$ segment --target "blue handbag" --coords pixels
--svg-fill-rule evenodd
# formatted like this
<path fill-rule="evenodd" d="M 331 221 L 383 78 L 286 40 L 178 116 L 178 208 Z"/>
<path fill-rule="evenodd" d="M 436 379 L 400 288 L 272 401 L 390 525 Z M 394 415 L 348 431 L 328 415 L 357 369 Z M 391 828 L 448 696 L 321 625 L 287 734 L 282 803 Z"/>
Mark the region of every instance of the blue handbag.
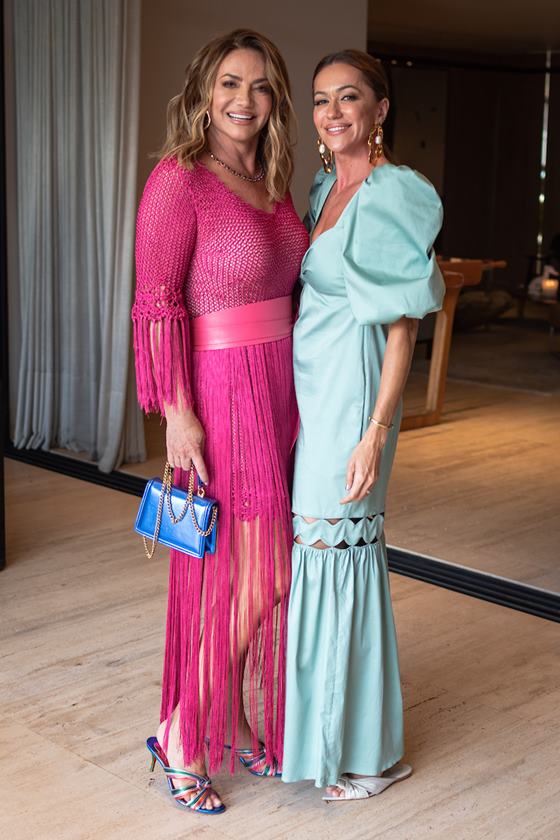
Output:
<path fill-rule="evenodd" d="M 214 554 L 216 547 L 216 539 L 218 507 L 216 501 L 205 497 L 204 487 L 199 481 L 196 495 L 194 495 L 194 467 L 190 471 L 187 491 L 172 486 L 173 468 L 166 462 L 162 481 L 155 478 L 147 482 L 133 529 L 143 537 L 145 551 L 148 559 L 152 559 L 157 542 L 188 555 L 202 559 L 206 553 Z M 152 542 L 151 548 L 147 540 Z"/>

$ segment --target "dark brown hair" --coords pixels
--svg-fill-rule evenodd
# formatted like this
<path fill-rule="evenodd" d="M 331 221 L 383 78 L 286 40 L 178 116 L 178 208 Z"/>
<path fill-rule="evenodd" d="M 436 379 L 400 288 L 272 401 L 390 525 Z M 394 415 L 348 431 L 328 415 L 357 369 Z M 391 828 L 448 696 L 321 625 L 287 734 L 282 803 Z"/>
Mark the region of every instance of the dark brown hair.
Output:
<path fill-rule="evenodd" d="M 365 81 L 373 91 L 378 101 L 389 98 L 389 81 L 381 60 L 359 50 L 353 49 L 345 49 L 327 55 L 320 60 L 313 73 L 313 84 L 318 75 L 324 68 L 334 64 L 345 64 L 353 67 L 361 72 Z M 394 162 L 394 157 L 384 142 L 384 155 L 390 162 Z"/>

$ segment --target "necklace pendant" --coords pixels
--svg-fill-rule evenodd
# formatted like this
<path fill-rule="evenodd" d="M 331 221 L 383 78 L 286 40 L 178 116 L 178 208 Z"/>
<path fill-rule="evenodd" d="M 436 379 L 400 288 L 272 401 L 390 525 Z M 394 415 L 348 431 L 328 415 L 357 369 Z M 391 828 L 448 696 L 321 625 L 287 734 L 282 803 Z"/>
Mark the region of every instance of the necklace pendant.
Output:
<path fill-rule="evenodd" d="M 239 172 L 217 157 L 211 151 L 207 150 L 209 157 L 215 162 L 236 177 L 249 182 L 255 183 L 261 181 L 265 175 L 265 170 L 262 165 L 259 173 L 253 177 Z"/>

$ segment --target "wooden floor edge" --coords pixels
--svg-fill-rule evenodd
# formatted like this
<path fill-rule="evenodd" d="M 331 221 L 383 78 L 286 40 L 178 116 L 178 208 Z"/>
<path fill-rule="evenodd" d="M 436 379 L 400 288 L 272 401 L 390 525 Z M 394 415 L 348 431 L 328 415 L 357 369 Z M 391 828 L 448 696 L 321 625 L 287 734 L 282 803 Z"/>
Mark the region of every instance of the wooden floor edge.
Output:
<path fill-rule="evenodd" d="M 539 589 L 532 586 L 453 564 L 388 545 L 389 571 L 450 590 L 549 620 L 560 623 L 560 594 Z"/>

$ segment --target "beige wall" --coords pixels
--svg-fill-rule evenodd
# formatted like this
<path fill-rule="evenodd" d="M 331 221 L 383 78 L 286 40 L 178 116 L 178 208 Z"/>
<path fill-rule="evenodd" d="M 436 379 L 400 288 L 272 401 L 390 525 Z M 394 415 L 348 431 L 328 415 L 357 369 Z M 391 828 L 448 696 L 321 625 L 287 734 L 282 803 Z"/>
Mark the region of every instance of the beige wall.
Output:
<path fill-rule="evenodd" d="M 296 171 L 292 192 L 297 209 L 303 214 L 307 205 L 307 195 L 311 179 L 320 162 L 316 151 L 314 130 L 311 119 L 311 74 L 316 63 L 325 53 L 346 47 L 365 49 L 367 34 L 367 0 L 348 0 L 341 4 L 339 0 L 282 0 L 268 3 L 264 0 L 212 0 L 207 7 L 187 0 L 142 0 L 141 87 L 139 163 L 139 192 L 154 162 L 147 156 L 160 146 L 165 126 L 165 112 L 167 101 L 182 88 L 185 68 L 196 50 L 214 35 L 238 27 L 249 27 L 261 31 L 275 42 L 286 60 L 290 74 L 299 126 L 299 141 L 296 153 Z"/>

